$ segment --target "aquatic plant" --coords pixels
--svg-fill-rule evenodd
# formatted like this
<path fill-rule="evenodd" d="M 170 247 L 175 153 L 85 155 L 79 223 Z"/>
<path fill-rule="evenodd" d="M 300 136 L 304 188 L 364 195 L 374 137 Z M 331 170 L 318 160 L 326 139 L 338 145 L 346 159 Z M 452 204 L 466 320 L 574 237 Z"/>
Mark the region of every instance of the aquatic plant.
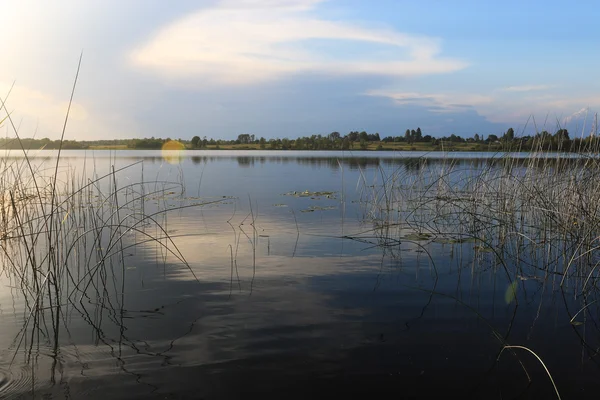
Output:
<path fill-rule="evenodd" d="M 517 308 L 523 284 L 530 279 L 546 282 L 564 297 L 574 299 L 579 308 L 566 310 L 570 319 L 564 323 L 580 326 L 588 318 L 592 328 L 596 327 L 599 293 L 597 286 L 600 258 L 600 161 L 597 148 L 583 146 L 577 154 L 552 153 L 544 151 L 541 143 L 535 143 L 535 151 L 525 156 L 512 153 L 500 153 L 487 160 L 461 160 L 450 156 L 434 164 L 426 158 L 412 160 L 412 164 L 390 169 L 379 166 L 377 174 L 370 178 L 362 175 L 361 198 L 364 220 L 372 224 L 371 235 L 377 239 L 372 242 L 383 249 L 388 256 L 401 258 L 400 245 L 408 242 L 427 250 L 430 246 L 444 245 L 472 251 L 482 271 L 490 265 L 501 273 L 505 286 L 505 302 Z M 594 360 L 599 351 L 592 333 L 583 329 L 579 334 L 589 359 Z M 504 339 L 499 342 L 503 350 L 518 348 Z"/>
<path fill-rule="evenodd" d="M 62 160 L 60 146 L 52 158 L 32 157 L 35 152 L 21 145 L 21 157 L 0 157 L 0 273 L 8 280 L 14 297 L 19 297 L 24 304 L 22 327 L 9 348 L 11 365 L 19 355 L 27 363 L 33 362 L 43 347 L 52 359 L 50 382 L 54 384 L 62 369 L 61 348 L 70 337 L 68 322 L 73 312 L 79 313 L 96 332 L 97 340 L 108 342 L 103 333 L 103 319 L 109 320 L 121 329 L 119 346 L 137 347 L 135 341 L 124 336 L 126 314 L 131 311 L 125 307 L 125 286 L 128 257 L 140 246 L 156 248 L 157 262 L 169 255 L 187 268 L 190 275 L 198 280 L 167 230 L 167 217 L 170 212 L 190 207 L 200 207 L 225 201 L 227 197 L 211 200 L 186 198 L 183 180 L 144 180 L 142 161 L 118 167 L 111 163 L 107 172 L 101 174 L 95 158 L 86 159 L 80 171 Z M 16 141 L 20 143 L 20 133 L 8 111 L 5 98 L 0 98 L 0 110 L 6 111 L 5 121 L 13 131 Z M 79 71 L 79 65 L 60 140 L 64 141 L 69 112 Z M 132 175 L 142 176 L 139 181 L 132 182 L 125 178 Z M 32 380 L 30 391 L 35 392 L 38 382 Z M 118 351 L 114 357 L 121 359 Z"/>

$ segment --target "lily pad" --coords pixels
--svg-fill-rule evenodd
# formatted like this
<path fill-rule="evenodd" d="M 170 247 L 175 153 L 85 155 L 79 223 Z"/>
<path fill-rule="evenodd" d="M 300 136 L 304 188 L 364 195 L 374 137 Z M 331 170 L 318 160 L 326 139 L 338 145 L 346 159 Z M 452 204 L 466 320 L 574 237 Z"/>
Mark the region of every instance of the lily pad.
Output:
<path fill-rule="evenodd" d="M 300 211 L 303 212 L 310 212 L 328 210 L 332 210 L 337 208 L 333 206 L 323 206 L 325 207 L 319 206 L 312 206 L 306 209 Z"/>
<path fill-rule="evenodd" d="M 476 242 L 479 240 L 478 239 L 470 237 L 465 237 L 467 238 L 437 238 L 434 240 L 436 243 L 451 244 L 472 243 Z"/>
<path fill-rule="evenodd" d="M 489 247 L 485 246 L 475 246 L 474 249 L 480 252 L 493 252 L 493 249 Z"/>
<path fill-rule="evenodd" d="M 404 236 L 404 239 L 416 241 L 424 241 L 429 240 L 432 236 L 431 234 L 425 233 L 411 233 Z"/>
<path fill-rule="evenodd" d="M 334 193 L 335 195 L 335 192 L 329 191 L 317 191 L 313 192 L 308 190 L 306 190 L 301 192 L 295 191 L 294 191 L 282 194 L 286 196 L 303 197 L 309 197 L 315 199 L 321 197 L 331 198 L 335 198 Z"/>

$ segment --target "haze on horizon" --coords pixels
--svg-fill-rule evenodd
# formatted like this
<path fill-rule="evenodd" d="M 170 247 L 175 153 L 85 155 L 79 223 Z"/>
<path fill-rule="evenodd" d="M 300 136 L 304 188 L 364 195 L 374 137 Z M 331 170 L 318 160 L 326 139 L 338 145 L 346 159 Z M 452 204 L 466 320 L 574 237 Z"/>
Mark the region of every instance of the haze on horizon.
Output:
<path fill-rule="evenodd" d="M 512 126 L 517 133 L 539 129 L 556 130 L 559 125 L 572 131 L 572 137 L 590 133 L 595 112 L 600 108 L 600 55 L 596 50 L 600 35 L 597 25 L 600 10 L 592 0 L 581 0 L 576 7 L 560 1 L 488 2 L 462 0 L 417 2 L 390 0 L 220 0 L 164 2 L 157 0 L 81 0 L 0 0 L 0 36 L 4 39 L 0 73 L 0 95 L 4 99 L 15 82 L 6 104 L 23 137 L 59 138 L 80 52 L 84 54 L 66 138 L 80 140 L 156 137 L 190 138 L 195 135 L 230 140 L 242 133 L 279 138 L 358 130 L 388 136 L 402 135 L 407 128 L 421 127 L 425 135 L 442 136 L 453 134 L 464 136 L 500 134 Z M 5 122 L 2 134 L 14 135 Z"/>

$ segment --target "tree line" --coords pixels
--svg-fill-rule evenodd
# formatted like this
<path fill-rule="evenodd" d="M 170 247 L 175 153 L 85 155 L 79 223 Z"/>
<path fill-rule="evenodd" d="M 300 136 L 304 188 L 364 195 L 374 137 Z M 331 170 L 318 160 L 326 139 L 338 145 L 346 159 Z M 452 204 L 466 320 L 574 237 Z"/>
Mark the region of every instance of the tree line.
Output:
<path fill-rule="evenodd" d="M 258 137 L 253 134 L 241 134 L 234 140 L 217 140 L 204 138 L 202 139 L 198 136 L 194 136 L 191 141 L 191 148 L 205 148 L 211 145 L 257 145 L 261 149 L 286 150 L 292 149 L 299 150 L 346 150 L 358 148 L 366 149 L 369 143 L 381 141 L 379 133 L 370 134 L 365 131 L 351 131 L 347 135 L 343 135 L 338 132 L 333 132 L 327 135 L 315 134 L 315 135 L 299 137 L 295 139 L 281 138 L 267 139 L 263 137 Z"/>
<path fill-rule="evenodd" d="M 239 134 L 236 139 L 226 140 L 195 136 L 190 140 L 176 139 L 190 149 L 218 149 L 224 146 L 232 146 L 242 149 L 291 150 L 359 150 L 374 149 L 383 150 L 397 148 L 391 144 L 398 143 L 412 146 L 420 142 L 419 149 L 442 150 L 446 147 L 467 148 L 471 150 L 493 150 L 530 151 L 534 150 L 555 151 L 597 151 L 600 147 L 600 140 L 597 136 L 591 135 L 584 138 L 571 138 L 567 129 L 559 129 L 553 133 L 544 130 L 533 135 L 517 136 L 512 127 L 500 135 L 492 134 L 486 136 L 476 133 L 471 137 L 464 137 L 454 134 L 442 137 L 434 137 L 424 134 L 419 126 L 415 129 L 406 129 L 403 135 L 380 137 L 380 133 L 369 133 L 365 131 L 351 131 L 344 135 L 336 131 L 326 135 L 318 134 L 291 139 L 287 138 L 274 138 L 268 139 L 251 134 Z M 62 142 L 59 140 L 23 138 L 0 138 L 0 148 L 11 149 L 84 149 L 102 147 L 114 147 L 134 149 L 159 149 L 172 138 L 149 138 L 82 141 L 66 140 Z"/>
<path fill-rule="evenodd" d="M 562 128 L 553 133 L 544 130 L 535 134 L 517 137 L 512 127 L 500 135 L 493 134 L 485 135 L 476 133 L 471 137 L 464 137 L 454 134 L 442 137 L 433 137 L 429 135 L 425 135 L 419 126 L 415 129 L 406 129 L 404 135 L 380 137 L 379 133 L 370 134 L 365 131 L 352 131 L 345 135 L 335 132 L 325 135 L 320 134 L 300 137 L 295 139 L 281 138 L 267 139 L 250 134 L 241 134 L 234 140 L 214 140 L 195 136 L 191 142 L 192 148 L 206 148 L 210 145 L 239 145 L 244 146 L 257 145 L 261 149 L 284 150 L 342 150 L 367 149 L 370 143 L 379 143 L 378 149 L 385 149 L 385 144 L 394 143 L 404 143 L 409 144 L 422 143 L 437 147 L 462 143 L 471 144 L 480 150 L 503 150 L 526 151 L 538 150 L 551 151 L 581 151 L 598 148 L 600 142 L 598 138 L 592 135 L 585 138 L 579 138 L 571 139 L 568 130 Z"/>
<path fill-rule="evenodd" d="M 70 140 L 53 140 L 46 138 L 41 139 L 27 138 L 18 139 L 16 138 L 0 138 L 0 149 L 60 149 L 58 148 L 67 149 L 83 149 L 87 148 L 87 145 L 81 142 Z"/>

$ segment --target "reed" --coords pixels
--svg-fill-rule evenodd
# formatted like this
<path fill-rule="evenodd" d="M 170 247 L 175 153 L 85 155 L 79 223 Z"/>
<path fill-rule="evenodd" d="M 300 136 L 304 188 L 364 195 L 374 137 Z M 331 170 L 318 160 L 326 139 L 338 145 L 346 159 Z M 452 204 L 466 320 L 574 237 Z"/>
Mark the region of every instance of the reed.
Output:
<path fill-rule="evenodd" d="M 526 154 L 500 153 L 489 159 L 460 159 L 449 156 L 441 160 L 415 159 L 399 168 L 380 168 L 370 181 L 363 177 L 361 197 L 365 220 L 372 224 L 371 234 L 375 245 L 382 247 L 388 256 L 401 259 L 401 244 L 410 242 L 426 251 L 438 243 L 451 245 L 460 251 L 468 250 L 483 271 L 490 263 L 505 277 L 506 285 L 513 291 L 505 296 L 507 302 L 518 302 L 518 291 L 522 281 L 536 279 L 550 286 L 577 307 L 567 306 L 568 319 L 562 322 L 575 326 L 597 319 L 600 294 L 597 286 L 600 261 L 600 161 L 595 140 L 574 154 L 549 153 L 543 150 L 541 143 L 536 144 L 534 152 Z M 591 359 L 598 355 L 597 346 L 585 340 L 586 330 L 580 334 L 583 346 Z M 529 349 L 504 340 L 499 344 L 516 357 L 515 349 Z M 534 353 L 548 374 L 552 378 L 538 355 Z M 594 325 L 590 322 L 590 331 L 597 332 Z M 552 381 L 557 396 L 558 390 Z"/>
<path fill-rule="evenodd" d="M 585 152 L 574 156 L 537 152 L 524 159 L 503 155 L 487 160 L 459 160 L 450 158 L 434 163 L 424 159 L 413 161 L 413 165 L 386 173 L 381 169 L 377 177 L 380 181 L 364 186 L 361 199 L 365 218 L 373 222 L 375 227 L 386 234 L 381 236 L 392 243 L 406 236 L 406 231 L 436 240 L 459 242 L 469 241 L 477 243 L 479 248 L 496 253 L 497 261 L 510 268 L 509 275 L 513 280 L 527 268 L 561 276 L 561 285 L 566 285 L 571 277 L 584 278 L 578 292 L 579 296 L 589 290 L 597 270 L 598 260 L 597 253 L 600 243 L 600 159 Z"/>
<path fill-rule="evenodd" d="M 190 201 L 185 196 L 185 190 L 181 173 L 173 180 L 143 180 L 143 163 L 136 162 L 120 167 L 111 164 L 107 173 L 101 173 L 95 159 L 84 161 L 83 166 L 72 167 L 62 159 L 60 149 L 49 158 L 32 157 L 33 151 L 22 148 L 18 158 L 7 151 L 0 161 L 0 273 L 10 281 L 12 288 L 24 303 L 23 323 L 11 346 L 13 363 L 17 356 L 25 358 L 26 363 L 32 362 L 42 346 L 49 353 L 52 363 L 50 380 L 53 384 L 62 369 L 61 348 L 70 337 L 68 321 L 73 311 L 79 313 L 96 331 L 97 340 L 102 341 L 102 320 L 107 318 L 121 330 L 119 346 L 137 347 L 134 341 L 127 343 L 124 323 L 125 305 L 126 256 L 140 246 L 154 246 L 164 257 L 168 254 L 188 269 L 193 278 L 198 279 L 166 229 L 168 214 L 185 208 L 202 206 L 223 201 Z M 7 110 L 7 97 L 0 98 L 0 110 L 7 113 L 2 120 L 11 128 L 16 140 L 20 142 L 19 131 Z M 129 176 L 141 176 L 142 180 L 130 183 Z M 61 142 L 67 128 L 68 114 L 67 110 Z M 175 198 L 181 200 L 173 206 L 166 198 Z M 75 78 L 71 99 L 77 82 Z"/>

